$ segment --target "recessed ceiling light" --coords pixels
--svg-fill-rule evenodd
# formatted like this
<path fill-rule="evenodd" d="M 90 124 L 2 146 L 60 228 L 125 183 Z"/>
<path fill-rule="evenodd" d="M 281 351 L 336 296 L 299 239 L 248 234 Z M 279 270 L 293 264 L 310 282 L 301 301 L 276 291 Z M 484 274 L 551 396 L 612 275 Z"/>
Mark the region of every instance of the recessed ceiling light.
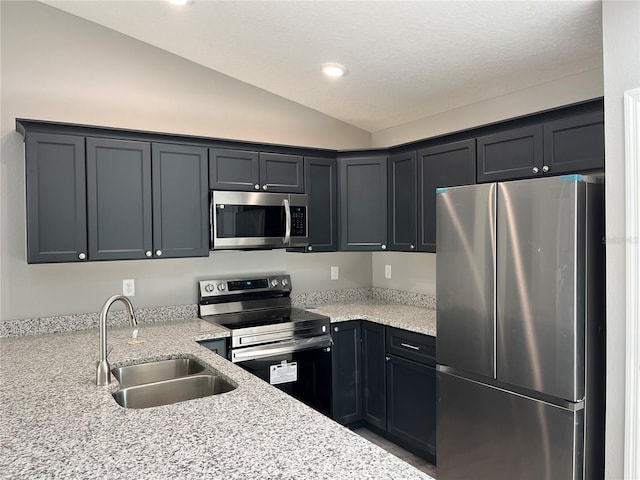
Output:
<path fill-rule="evenodd" d="M 344 76 L 348 70 L 344 66 L 336 63 L 323 63 L 321 67 L 324 74 L 328 76 L 336 78 Z"/>
<path fill-rule="evenodd" d="M 192 0 L 168 0 L 171 4 L 182 6 L 188 4 L 192 2 Z"/>

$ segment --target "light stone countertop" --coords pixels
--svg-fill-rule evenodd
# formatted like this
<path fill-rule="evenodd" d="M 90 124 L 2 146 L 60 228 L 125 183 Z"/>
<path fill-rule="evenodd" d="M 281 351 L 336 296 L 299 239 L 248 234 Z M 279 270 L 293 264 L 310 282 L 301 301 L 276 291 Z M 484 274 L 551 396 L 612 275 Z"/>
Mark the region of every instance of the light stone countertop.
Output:
<path fill-rule="evenodd" d="M 140 334 L 147 342 L 129 346 L 130 327 L 108 328 L 108 346 L 114 348 L 108 357 L 112 367 L 144 360 L 194 356 L 238 385 L 233 392 L 150 409 L 125 409 L 116 404 L 110 393 L 118 387 L 116 381 L 105 387 L 95 386 L 95 365 L 99 349 L 99 335 L 97 330 L 6 338 L 0 338 L 0 391 L 2 402 L 0 413 L 0 477 L 5 478 L 117 478 L 301 479 L 426 479 L 430 477 L 193 341 L 228 336 L 225 330 L 197 319 L 141 325 Z M 372 314 L 384 324 L 387 311 L 370 303 L 371 311 L 359 310 L 358 319 Z M 336 321 L 340 306 L 324 306 L 316 311 L 336 314 Z M 394 305 L 389 311 L 399 317 L 403 315 Z"/>
<path fill-rule="evenodd" d="M 420 307 L 371 299 L 362 300 L 332 303 L 310 306 L 305 308 L 317 313 L 329 316 L 332 323 L 358 319 L 365 320 L 432 336 L 436 336 L 436 309 Z"/>

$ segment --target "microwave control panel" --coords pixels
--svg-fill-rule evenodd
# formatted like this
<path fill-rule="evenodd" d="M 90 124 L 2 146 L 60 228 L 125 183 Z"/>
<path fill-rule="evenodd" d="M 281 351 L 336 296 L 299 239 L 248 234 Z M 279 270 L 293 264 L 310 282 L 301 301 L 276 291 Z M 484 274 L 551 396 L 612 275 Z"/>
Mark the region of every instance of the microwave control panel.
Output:
<path fill-rule="evenodd" d="M 291 237 L 306 237 L 306 207 L 292 206 L 291 209 Z"/>

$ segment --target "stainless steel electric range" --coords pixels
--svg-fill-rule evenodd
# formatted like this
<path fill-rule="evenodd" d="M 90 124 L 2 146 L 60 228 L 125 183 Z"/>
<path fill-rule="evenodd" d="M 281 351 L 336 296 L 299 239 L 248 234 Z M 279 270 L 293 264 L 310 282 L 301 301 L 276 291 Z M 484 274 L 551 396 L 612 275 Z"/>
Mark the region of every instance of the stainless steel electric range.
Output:
<path fill-rule="evenodd" d="M 302 309 L 292 307 L 290 297 L 292 286 L 290 275 L 274 274 L 242 277 L 205 280 L 199 282 L 198 295 L 199 317 L 229 329 L 231 334 L 227 344 L 227 356 L 229 360 L 326 415 L 331 415 L 331 350 L 332 342 L 329 330 L 329 317 Z"/>

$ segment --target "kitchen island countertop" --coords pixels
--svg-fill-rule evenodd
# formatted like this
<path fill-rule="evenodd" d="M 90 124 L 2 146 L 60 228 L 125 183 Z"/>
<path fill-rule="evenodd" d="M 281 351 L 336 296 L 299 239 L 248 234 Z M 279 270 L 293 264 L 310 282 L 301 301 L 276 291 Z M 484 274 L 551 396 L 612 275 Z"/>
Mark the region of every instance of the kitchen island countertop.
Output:
<path fill-rule="evenodd" d="M 131 331 L 129 327 L 108 328 L 108 346 L 114 348 L 108 357 L 112 367 L 148 360 L 178 357 L 195 357 L 238 385 L 236 389 L 224 394 L 148 409 L 125 409 L 116 404 L 111 394 L 117 387 L 115 379 L 106 387 L 95 386 L 95 362 L 98 357 L 99 335 L 97 330 L 0 339 L 0 392 L 3 398 L 0 425 L 0 469 L 3 478 L 107 478 L 314 479 L 426 479 L 430 477 L 203 347 L 194 341 L 227 336 L 227 330 L 197 319 L 140 325 L 140 333 L 145 342 L 130 346 Z M 331 312 L 331 306 L 326 306 L 318 312 Z M 357 318 L 365 318 L 367 311 L 361 310 Z"/>

